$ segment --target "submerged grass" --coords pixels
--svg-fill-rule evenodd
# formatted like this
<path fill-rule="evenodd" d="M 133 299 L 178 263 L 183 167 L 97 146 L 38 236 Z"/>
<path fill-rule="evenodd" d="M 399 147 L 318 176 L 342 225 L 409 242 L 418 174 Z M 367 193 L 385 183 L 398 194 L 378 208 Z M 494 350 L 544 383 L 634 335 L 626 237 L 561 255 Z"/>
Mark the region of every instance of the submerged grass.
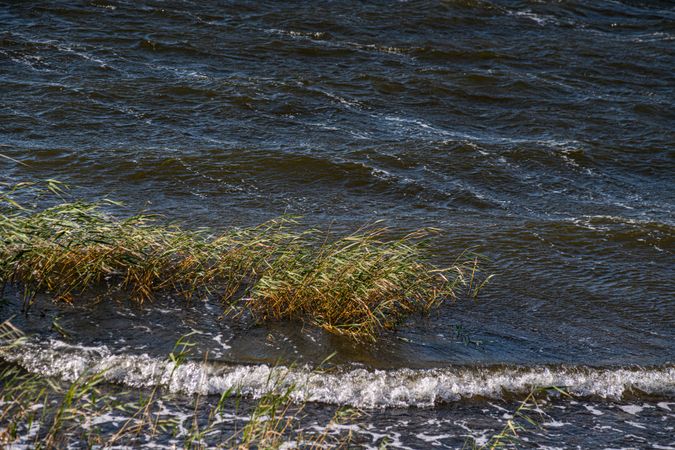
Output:
<path fill-rule="evenodd" d="M 477 258 L 464 255 L 450 267 L 439 268 L 428 262 L 426 247 L 430 237 L 439 230 L 423 229 L 393 239 L 391 230 L 373 225 L 343 237 L 333 237 L 329 233 L 311 229 L 300 230 L 295 218 L 283 217 L 252 228 L 234 229 L 218 234 L 205 230 L 189 231 L 175 225 L 162 224 L 157 216 L 141 215 L 120 219 L 107 212 L 112 202 L 90 203 L 64 200 L 64 185 L 50 179 L 43 187 L 28 183 L 0 186 L 0 282 L 17 284 L 23 289 L 25 310 L 29 308 L 37 293 L 47 293 L 59 301 L 72 302 L 86 294 L 99 295 L 119 290 L 138 302 L 153 300 L 160 292 L 186 297 L 205 296 L 243 305 L 257 320 L 299 320 L 309 322 L 330 332 L 373 341 L 382 330 L 391 329 L 414 313 L 424 313 L 455 297 L 458 288 L 465 287 L 474 296 L 487 280 L 477 284 Z M 44 193 L 51 193 L 51 205 L 45 205 Z"/>

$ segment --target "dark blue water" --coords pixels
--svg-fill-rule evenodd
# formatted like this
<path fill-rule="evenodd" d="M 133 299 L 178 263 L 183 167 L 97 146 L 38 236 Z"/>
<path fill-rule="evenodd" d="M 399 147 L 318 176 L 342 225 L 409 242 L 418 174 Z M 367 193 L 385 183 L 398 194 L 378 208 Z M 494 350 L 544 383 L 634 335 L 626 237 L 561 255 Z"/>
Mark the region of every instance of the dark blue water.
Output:
<path fill-rule="evenodd" d="M 291 362 L 315 364 L 334 351 L 337 365 L 370 369 L 437 369 L 458 366 L 635 368 L 665 372 L 659 396 L 675 385 L 671 371 L 675 350 L 675 239 L 675 4 L 665 1 L 527 1 L 297 2 L 95 1 L 77 2 L 0 2 L 0 155 L 0 182 L 55 178 L 71 184 L 73 195 L 91 200 L 107 197 L 125 201 L 129 211 L 149 210 L 190 227 L 252 225 L 285 213 L 302 214 L 306 223 L 345 232 L 379 219 L 401 231 L 432 225 L 443 230 L 432 249 L 439 264 L 448 263 L 469 246 L 491 259 L 484 267 L 496 277 L 476 302 L 463 301 L 383 337 L 377 345 L 363 345 L 290 323 L 251 327 L 221 320 L 218 305 L 177 305 L 171 298 L 137 311 L 133 305 L 78 305 L 77 315 L 66 306 L 43 303 L 44 318 L 36 314 L 19 320 L 28 331 L 39 331 L 57 315 L 79 345 L 104 345 L 116 353 L 163 355 L 182 333 L 200 329 L 199 348 L 229 364 Z M 579 433 L 562 427 L 561 441 L 572 446 Z M 11 300 L 0 311 L 3 319 L 16 313 L 18 302 Z M 657 407 L 671 426 L 674 416 Z M 619 439 L 618 446 L 644 446 Z"/>

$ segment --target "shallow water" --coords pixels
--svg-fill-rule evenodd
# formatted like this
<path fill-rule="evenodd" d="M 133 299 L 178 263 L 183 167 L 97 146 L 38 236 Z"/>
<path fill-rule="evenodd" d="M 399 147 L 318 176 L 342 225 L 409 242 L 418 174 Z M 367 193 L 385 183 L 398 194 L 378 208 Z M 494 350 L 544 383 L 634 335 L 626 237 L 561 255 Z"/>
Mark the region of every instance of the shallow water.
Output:
<path fill-rule="evenodd" d="M 258 326 L 222 319 L 219 305 L 162 298 L 142 308 L 124 303 L 66 306 L 40 300 L 32 315 L 16 318 L 17 325 L 38 336 L 30 355 L 66 351 L 55 339 L 71 345 L 104 348 L 107 356 L 163 358 L 180 335 L 193 331 L 199 353 L 207 352 L 213 364 L 237 368 L 282 363 L 313 367 L 334 351 L 333 366 L 355 377 L 354 386 L 385 383 L 380 395 L 373 391 L 373 406 L 389 406 L 370 417 L 373 433 L 399 433 L 399 443 L 417 448 L 432 445 L 415 439 L 419 432 L 396 421 L 403 413 L 412 424 L 439 417 L 443 445 L 461 447 L 457 422 L 479 420 L 488 400 L 472 403 L 463 395 L 430 398 L 432 392 L 447 391 L 448 372 L 468 370 L 455 391 L 468 393 L 486 370 L 503 376 L 496 385 L 514 393 L 519 371 L 554 374 L 534 379 L 541 384 L 574 379 L 578 387 L 604 379 L 606 389 L 583 400 L 607 415 L 597 416 L 561 398 L 560 420 L 576 424 L 531 436 L 535 446 L 675 447 L 673 438 L 657 439 L 650 429 L 633 426 L 615 403 L 636 395 L 637 403 L 673 401 L 675 343 L 674 187 L 675 8 L 668 1 L 516 2 L 466 0 L 445 2 L 297 3 L 155 1 L 0 3 L 0 153 L 24 164 L 0 157 L 0 181 L 54 178 L 73 184 L 73 195 L 92 200 L 107 197 L 125 201 L 129 211 L 148 210 L 189 226 L 223 227 L 252 225 L 284 213 L 302 214 L 305 222 L 341 232 L 378 220 L 403 231 L 429 225 L 443 229 L 433 248 L 437 263 L 446 264 L 468 246 L 491 258 L 486 267 L 495 277 L 476 302 L 460 301 L 425 319 L 414 321 L 373 345 L 359 344 L 291 323 Z M 376 382 L 369 379 L 375 371 L 414 371 L 409 388 L 436 383 L 436 387 L 388 404 L 386 386 L 402 385 L 396 374 Z M 673 417 L 667 408 L 644 408 L 649 428 L 660 421 L 672 437 Z M 6 318 L 18 313 L 19 300 L 10 290 L 0 316 Z M 657 379 L 652 391 L 641 391 L 627 372 Z M 610 435 L 578 432 L 595 426 L 623 430 Z M 65 339 L 50 328 L 55 316 L 69 335 Z M 360 401 L 335 391 L 335 403 Z M 416 381 L 426 371 L 438 371 L 426 384 Z M 420 399 L 427 409 L 399 409 Z"/>

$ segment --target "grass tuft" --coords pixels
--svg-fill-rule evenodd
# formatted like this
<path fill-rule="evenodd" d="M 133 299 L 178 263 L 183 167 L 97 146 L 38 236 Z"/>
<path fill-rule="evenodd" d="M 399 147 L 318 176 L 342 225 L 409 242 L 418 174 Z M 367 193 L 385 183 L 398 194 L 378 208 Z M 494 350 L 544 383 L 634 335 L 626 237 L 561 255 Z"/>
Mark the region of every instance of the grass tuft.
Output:
<path fill-rule="evenodd" d="M 109 204 L 64 201 L 65 186 L 51 179 L 44 188 L 28 183 L 0 186 L 0 282 L 15 284 L 22 287 L 26 311 L 37 293 L 49 293 L 56 301 L 72 302 L 89 294 L 99 296 L 118 290 L 138 302 L 152 301 L 159 293 L 183 296 L 188 299 L 197 296 L 213 298 L 242 305 L 259 320 L 299 320 L 311 323 L 330 332 L 372 341 L 384 330 L 393 328 L 412 314 L 428 312 L 446 301 L 455 300 L 457 288 L 466 287 L 474 295 L 483 284 L 476 283 L 477 259 L 467 257 L 447 268 L 437 268 L 427 260 L 426 244 L 436 230 L 422 229 L 394 239 L 390 229 L 375 226 L 365 227 L 348 236 L 338 237 L 316 230 L 301 230 L 295 218 L 283 217 L 252 228 L 234 229 L 218 234 L 205 230 L 189 231 L 175 225 L 162 224 L 157 216 L 139 215 L 121 219 L 107 212 Z M 38 206 L 45 193 L 51 193 L 51 206 Z"/>
<path fill-rule="evenodd" d="M 246 304 L 256 316 L 265 319 L 305 319 L 331 332 L 356 337 L 377 335 L 380 330 L 393 328 L 411 314 L 429 311 L 444 301 L 454 299 L 456 287 L 462 279 L 450 270 L 439 270 L 424 260 L 424 242 L 430 235 L 430 230 L 420 230 L 392 240 L 388 239 L 389 231 L 385 228 L 364 228 L 350 235 L 323 244 L 318 249 L 310 243 L 300 239 L 270 263 L 257 281 Z"/>

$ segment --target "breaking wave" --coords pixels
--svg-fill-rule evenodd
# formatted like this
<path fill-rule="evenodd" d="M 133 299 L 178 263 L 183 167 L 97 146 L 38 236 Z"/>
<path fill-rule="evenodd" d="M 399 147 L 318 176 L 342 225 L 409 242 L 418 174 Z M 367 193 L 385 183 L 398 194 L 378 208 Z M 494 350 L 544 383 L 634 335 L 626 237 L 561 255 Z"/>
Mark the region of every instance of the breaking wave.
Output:
<path fill-rule="evenodd" d="M 241 365 L 190 360 L 178 365 L 169 360 L 147 355 L 114 354 L 107 346 L 85 347 L 67 344 L 57 340 L 27 342 L 0 352 L 1 358 L 19 365 L 32 373 L 73 381 L 85 373 L 103 372 L 106 380 L 134 388 L 144 388 L 160 385 L 175 393 L 194 394 L 220 394 L 231 389 L 256 398 L 273 388 L 272 379 L 283 385 L 293 384 L 298 387 L 293 394 L 295 400 L 345 405 L 368 408 L 407 407 L 430 407 L 436 404 L 474 397 L 500 398 L 507 394 L 527 393 L 534 387 L 560 386 L 576 396 L 619 399 L 626 394 L 668 396 L 675 396 L 675 366 L 669 365 L 654 367 L 596 368 L 584 366 L 542 365 L 538 366 L 464 366 L 428 369 L 369 370 L 362 368 L 333 368 L 329 370 L 318 370 L 305 366 L 296 367 L 259 365 Z"/>

